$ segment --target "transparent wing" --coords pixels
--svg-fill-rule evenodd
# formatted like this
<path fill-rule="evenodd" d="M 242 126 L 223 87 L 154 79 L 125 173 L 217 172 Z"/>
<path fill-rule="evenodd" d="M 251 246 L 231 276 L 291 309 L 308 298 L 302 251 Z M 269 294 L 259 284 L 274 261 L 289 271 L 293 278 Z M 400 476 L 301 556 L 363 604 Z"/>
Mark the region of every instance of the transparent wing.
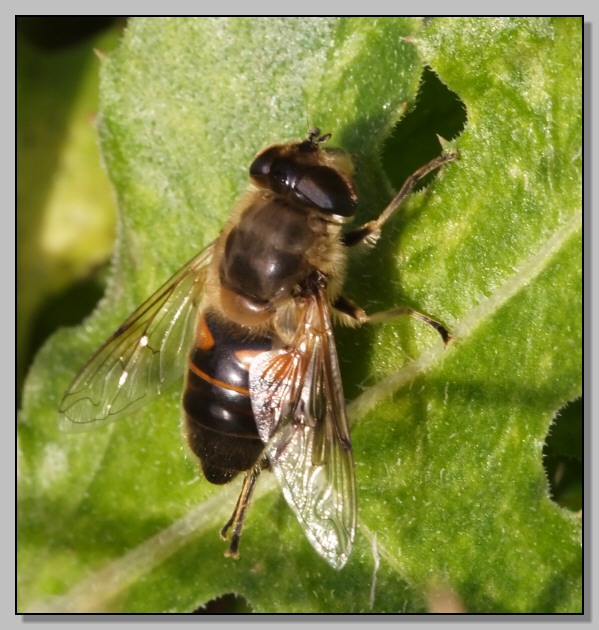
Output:
<path fill-rule="evenodd" d="M 91 357 L 70 385 L 61 402 L 59 409 L 62 428 L 69 431 L 93 427 L 100 422 L 113 421 L 138 409 L 164 390 L 167 386 L 184 373 L 189 351 L 192 345 L 197 314 L 205 281 L 207 265 L 212 257 L 212 244 L 185 265 L 153 295 L 136 310 Z"/>
<path fill-rule="evenodd" d="M 349 556 L 355 535 L 356 521 L 356 498 L 353 459 L 339 368 L 328 305 L 324 291 L 306 299 L 294 341 L 288 349 L 264 353 L 253 362 L 250 371 L 250 390 L 253 410 L 260 436 L 263 441 L 270 464 L 288 503 L 296 515 L 308 539 L 323 558 L 337 569 L 343 567 Z"/>

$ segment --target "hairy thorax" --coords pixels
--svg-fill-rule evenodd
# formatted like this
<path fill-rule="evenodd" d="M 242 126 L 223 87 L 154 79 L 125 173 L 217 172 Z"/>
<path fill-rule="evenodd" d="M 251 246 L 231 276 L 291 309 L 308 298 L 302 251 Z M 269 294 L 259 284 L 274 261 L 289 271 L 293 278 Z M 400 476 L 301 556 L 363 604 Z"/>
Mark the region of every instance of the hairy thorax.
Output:
<path fill-rule="evenodd" d="M 251 202 L 243 204 L 224 229 L 216 245 L 215 268 L 211 271 L 218 276 L 219 282 L 214 284 L 214 289 L 208 292 L 208 299 L 232 321 L 243 326 L 259 327 L 263 332 L 277 327 L 277 321 L 286 322 L 285 310 L 292 307 L 301 294 L 302 288 L 316 269 L 335 278 L 335 286 L 330 286 L 328 293 L 334 299 L 339 290 L 345 263 L 344 249 L 340 240 L 340 224 L 324 218 L 312 209 L 282 198 L 277 194 L 265 193 L 251 196 Z M 283 327 L 293 327 L 293 321 Z"/>

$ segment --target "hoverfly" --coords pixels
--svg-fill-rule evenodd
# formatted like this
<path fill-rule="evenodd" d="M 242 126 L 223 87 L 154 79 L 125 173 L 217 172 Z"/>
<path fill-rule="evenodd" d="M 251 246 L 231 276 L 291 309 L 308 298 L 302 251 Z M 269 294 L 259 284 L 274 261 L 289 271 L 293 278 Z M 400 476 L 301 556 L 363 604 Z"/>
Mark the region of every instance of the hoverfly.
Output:
<path fill-rule="evenodd" d="M 209 482 L 223 485 L 241 473 L 244 477 L 241 492 L 231 518 L 220 531 L 223 538 L 232 531 L 226 555 L 237 557 L 240 536 L 253 489 L 262 469 L 273 471 L 286 499 L 315 550 L 334 568 L 342 568 L 349 557 L 356 531 L 356 495 L 352 449 L 330 311 L 359 325 L 370 320 L 364 311 L 341 295 L 348 246 L 375 241 L 383 225 L 422 177 L 457 157 L 445 152 L 413 174 L 378 218 L 346 233 L 342 229 L 355 213 L 357 198 L 352 179 L 353 167 L 346 153 L 321 146 L 331 137 L 313 128 L 304 141 L 272 145 L 258 154 L 250 166 L 250 187 L 215 241 L 186 264 L 128 318 L 94 354 L 72 382 L 60 403 L 60 413 L 67 425 L 94 426 L 133 413 L 186 372 L 182 401 L 186 436 Z M 409 313 L 435 326 L 446 343 L 450 336 L 442 325 L 411 309 L 396 309 L 396 313 Z"/>

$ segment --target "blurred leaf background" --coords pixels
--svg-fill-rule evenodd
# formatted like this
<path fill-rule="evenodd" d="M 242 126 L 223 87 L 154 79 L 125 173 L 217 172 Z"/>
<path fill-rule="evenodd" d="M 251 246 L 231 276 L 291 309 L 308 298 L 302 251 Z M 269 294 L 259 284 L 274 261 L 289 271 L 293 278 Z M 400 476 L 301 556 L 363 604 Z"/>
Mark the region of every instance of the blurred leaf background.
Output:
<path fill-rule="evenodd" d="M 99 61 L 93 51 L 108 51 L 117 44 L 123 24 L 123 20 L 97 17 L 18 17 L 17 22 L 17 118 L 18 280 L 17 377 L 19 393 L 27 369 L 43 341 L 59 326 L 76 324 L 91 311 L 103 292 L 102 270 L 113 250 L 116 218 L 114 196 L 107 175 L 102 167 L 94 121 L 97 113 Z"/>
<path fill-rule="evenodd" d="M 105 98 L 104 115 L 109 125 L 102 129 L 104 157 L 99 153 L 96 133 L 100 58 L 118 46 L 125 22 L 100 18 L 18 18 L 18 302 L 17 356 L 18 377 L 21 384 L 37 351 L 55 329 L 78 323 L 92 311 L 106 288 L 107 266 L 115 242 L 116 204 L 113 186 L 116 186 L 122 207 L 119 267 L 113 269 L 112 300 L 124 291 L 130 307 L 141 300 L 157 285 L 171 263 L 165 261 L 169 256 L 181 263 L 180 240 L 162 250 L 157 270 L 136 259 L 136 252 L 147 252 L 154 233 L 164 230 L 147 191 L 131 179 L 137 167 L 157 170 L 172 186 L 176 182 L 181 198 L 198 199 L 208 188 L 214 205 L 223 216 L 204 213 L 202 227 L 214 235 L 236 193 L 237 184 L 243 182 L 250 155 L 266 143 L 284 139 L 280 122 L 272 122 L 279 135 L 268 136 L 263 124 L 250 120 L 245 133 L 264 136 L 247 142 L 240 150 L 226 124 L 236 124 L 224 107 L 223 119 L 203 122 L 215 126 L 215 137 L 221 138 L 217 148 L 236 170 L 229 181 L 217 166 L 208 173 L 212 180 L 199 173 L 197 181 L 192 180 L 194 163 L 181 147 L 181 153 L 162 155 L 159 146 L 153 157 L 136 165 L 132 143 L 136 117 L 144 114 L 132 113 L 131 119 L 123 119 L 122 129 L 108 126 L 118 120 L 116 106 L 125 88 L 118 84 L 119 71 L 112 71 L 104 89 L 113 90 Z M 319 124 L 334 133 L 335 144 L 339 143 L 357 155 L 361 191 L 370 191 L 373 207 L 360 205 L 364 217 L 374 216 L 377 208 L 382 208 L 389 188 L 374 171 L 378 154 L 387 179 L 396 189 L 407 175 L 440 151 L 435 133 L 451 140 L 465 129 L 488 151 L 485 159 L 479 158 L 488 172 L 491 163 L 487 157 L 496 149 L 498 165 L 504 165 L 504 152 L 515 151 L 518 160 L 526 160 L 527 153 L 517 147 L 528 140 L 521 135 L 527 119 L 508 128 L 510 113 L 500 111 L 505 104 L 488 98 L 495 89 L 499 95 L 519 93 L 523 102 L 520 112 L 525 117 L 544 113 L 530 112 L 525 104 L 540 96 L 541 87 L 551 98 L 555 97 L 550 79 L 558 78 L 568 60 L 576 65 L 579 58 L 571 59 L 577 40 L 576 21 L 508 21 L 476 19 L 457 22 L 455 20 L 433 20 L 427 25 L 415 20 L 396 21 L 342 20 L 333 24 L 343 62 L 328 57 L 329 83 L 320 88 L 316 109 L 320 113 Z M 434 580 L 444 580 L 458 592 L 458 599 L 468 611 L 575 610 L 576 588 L 573 586 L 578 564 L 563 568 L 537 566 L 539 583 L 545 585 L 545 595 L 522 586 L 530 574 L 513 575 L 515 595 L 510 599 L 506 573 L 475 565 L 480 572 L 480 586 L 470 581 L 466 559 L 473 550 L 454 548 L 453 555 L 434 550 L 433 540 L 441 545 L 442 536 L 431 529 L 436 519 L 424 517 L 415 526 L 421 530 L 420 537 L 429 539 L 430 558 L 424 551 L 427 541 L 418 542 L 410 518 L 418 518 L 427 509 L 425 501 L 418 509 L 400 507 L 401 525 L 389 502 L 394 500 L 392 488 L 376 487 L 376 473 L 366 474 L 363 465 L 378 458 L 376 436 L 385 422 L 392 440 L 402 439 L 406 456 L 416 458 L 405 465 L 407 474 L 401 483 L 408 483 L 411 471 L 425 478 L 439 465 L 441 475 L 453 475 L 449 466 L 442 468 L 442 449 L 436 447 L 428 465 L 420 461 L 437 425 L 431 410 L 435 406 L 434 378 L 445 384 L 445 398 L 451 381 L 451 373 L 432 371 L 426 381 L 417 381 L 409 389 L 424 391 L 421 405 L 429 404 L 428 428 L 431 434 L 419 437 L 418 424 L 405 407 L 405 425 L 398 431 L 395 416 L 405 405 L 401 396 L 379 405 L 378 413 L 355 413 L 362 418 L 354 434 L 359 481 L 361 478 L 362 546 L 356 550 L 356 567 L 339 576 L 310 576 L 295 595 L 297 610 L 329 610 L 336 596 L 324 597 L 324 591 L 348 587 L 351 582 L 372 581 L 372 551 L 364 540 L 365 533 L 380 520 L 382 542 L 388 542 L 389 532 L 401 526 L 402 547 L 409 550 L 405 566 L 392 554 L 382 560 L 389 565 L 378 576 L 380 610 L 420 611 L 430 607 L 430 593 L 434 590 Z M 144 435 L 151 422 L 92 438 L 100 456 L 103 452 L 111 453 L 104 466 L 115 469 L 115 479 L 139 477 L 130 490 L 118 484 L 107 491 L 98 477 L 85 448 L 72 456 L 69 465 L 75 471 L 90 468 L 79 479 L 82 495 L 72 496 L 74 486 L 36 487 L 28 483 L 20 488 L 20 590 L 25 607 L 39 603 L 50 595 L 85 586 L 85 575 L 98 570 L 111 558 L 126 557 L 126 549 L 141 548 L 142 542 L 183 516 L 194 501 L 209 498 L 211 489 L 197 489 L 195 464 L 188 459 L 177 473 L 173 469 L 168 456 L 163 464 L 152 461 L 156 477 L 173 476 L 166 505 L 161 506 L 164 488 L 157 487 L 154 507 L 147 505 L 148 517 L 145 521 L 136 521 L 137 498 L 147 492 L 152 477 L 137 476 L 135 464 L 139 457 L 129 453 L 130 435 Z M 118 597 L 109 610 L 192 610 L 196 608 L 206 611 L 250 610 L 289 610 L 288 594 L 266 596 L 257 584 L 250 584 L 237 566 L 223 584 L 178 595 L 157 586 L 172 578 L 173 585 L 181 584 L 173 576 L 195 575 L 192 561 L 186 572 L 180 553 L 165 561 L 158 573 L 140 576 L 125 596 Z M 474 278 L 448 279 L 422 270 L 419 277 L 411 271 L 417 267 L 424 269 L 445 259 L 426 244 L 423 249 L 410 251 L 410 225 L 418 230 L 419 206 L 427 201 L 421 194 L 390 229 L 389 244 L 399 237 L 409 240 L 399 251 L 404 253 L 401 281 L 395 284 L 393 299 L 399 298 L 436 316 L 456 317 L 447 324 L 459 323 L 459 314 L 466 315 L 469 305 L 462 292 L 465 288 L 475 294 Z M 402 348 L 403 360 L 417 355 L 430 343 L 426 332 L 412 331 L 413 325 L 384 326 L 379 333 L 362 333 L 357 342 L 354 331 L 338 331 L 340 350 L 353 348 L 350 354 L 367 357 L 362 366 L 349 365 L 346 358 L 343 367 L 349 374 L 345 395 L 363 400 L 362 393 L 397 370 L 397 349 Z M 364 111 L 376 112 L 370 103 L 352 102 L 351 82 L 367 81 L 370 67 L 360 68 L 360 61 L 371 64 L 383 45 L 376 36 L 388 26 L 389 38 L 397 24 L 397 32 L 419 41 L 418 51 L 426 60 L 428 68 L 414 57 L 411 72 L 382 62 L 380 71 L 390 84 L 403 72 L 413 80 L 411 91 L 407 89 L 405 106 L 398 109 L 405 115 L 385 113 L 385 107 L 399 106 L 381 102 L 380 122 L 364 118 Z M 541 448 L 552 500 L 574 511 L 581 509 L 582 403 L 576 396 L 557 414 L 548 439 Z M 38 464 L 56 465 L 56 450 L 51 429 L 40 430 L 35 410 L 39 410 L 37 400 L 49 378 L 44 375 L 53 363 L 67 376 L 93 347 L 106 324 L 97 323 L 81 333 L 81 347 L 77 350 L 63 345 L 62 355 L 57 345 L 46 345 L 47 354 L 40 359 L 37 377 L 29 380 L 30 404 L 21 417 L 21 462 L 25 471 Z M 131 76 L 134 95 L 135 76 L 152 76 L 144 64 L 160 58 L 161 34 L 155 18 L 138 23 L 129 33 L 129 52 L 122 48 L 112 63 L 122 64 L 122 77 Z M 207 112 L 188 109 L 186 89 L 175 90 L 175 109 L 173 103 L 161 100 L 163 87 L 156 83 L 164 78 L 167 92 L 179 77 L 159 68 L 147 84 L 147 89 L 156 91 L 151 101 L 163 117 L 150 122 L 157 126 L 156 139 L 167 134 L 168 125 L 188 121 L 191 130 Z M 386 275 L 376 261 L 352 263 L 348 289 L 371 309 L 385 305 L 386 289 L 377 280 Z M 456 215 L 477 198 L 487 199 L 479 187 L 487 186 L 500 195 L 502 181 L 491 176 L 485 183 L 476 168 L 461 176 L 466 184 L 463 190 L 456 184 L 446 190 L 453 191 L 453 202 L 445 198 L 446 212 Z M 558 130 L 552 140 L 558 155 L 570 149 L 579 130 L 579 112 L 572 112 L 571 138 L 568 135 L 567 112 L 554 124 Z M 455 515 L 452 527 L 463 521 L 464 543 L 471 546 L 478 535 L 482 551 L 492 541 L 498 542 L 485 526 L 476 530 L 461 512 Z M 270 493 L 256 501 L 267 517 L 279 519 L 275 528 L 287 531 L 290 515 Z M 48 515 L 57 509 L 70 513 L 65 506 L 78 504 L 72 532 L 60 532 L 58 524 L 49 531 L 45 529 Z M 293 564 L 295 573 L 310 574 L 320 560 L 295 548 L 306 541 L 288 541 L 292 556 L 297 552 L 297 564 Z M 122 515 L 129 513 L 125 528 L 125 520 L 105 513 L 106 521 L 100 531 L 89 524 L 98 520 L 98 504 L 112 503 Z M 537 157 L 530 157 L 530 164 L 519 161 L 513 168 L 522 170 L 525 189 L 529 185 L 534 189 L 541 181 L 531 179 L 537 166 Z M 255 22 L 245 21 L 237 34 L 243 46 L 258 32 L 277 38 Z M 174 234 L 185 233 L 190 218 L 185 203 L 181 204 L 181 218 L 170 216 Z M 473 268 L 491 270 L 491 255 L 464 247 L 463 251 L 479 256 L 471 262 Z M 567 184 L 553 179 L 555 166 L 549 158 L 539 162 L 549 175 L 544 186 L 555 186 L 557 193 Z M 194 551 L 196 563 L 211 547 L 216 529 L 196 544 Z M 155 416 L 171 415 L 178 396 L 176 393 L 156 407 Z M 538 54 L 545 59 L 537 81 L 529 81 L 525 73 L 536 67 L 531 60 Z M 218 65 L 233 51 L 211 50 L 203 60 Z M 576 101 L 577 80 L 570 77 L 561 85 L 572 102 Z M 315 122 L 311 120 L 289 121 L 294 137 Z M 520 484 L 527 479 L 537 485 L 536 473 L 519 470 L 513 474 Z M 141 454 L 158 457 L 150 439 L 141 438 Z M 493 117 L 483 108 L 496 109 L 497 120 L 503 119 L 504 129 L 490 128 Z M 513 459 L 506 457 L 507 466 L 517 469 L 516 459 L 525 447 L 514 445 Z M 526 504 L 505 501 L 515 511 L 512 525 L 525 515 L 518 511 Z M 496 486 L 497 494 L 510 488 L 504 469 Z M 46 424 L 61 392 L 46 400 Z M 454 282 L 453 308 L 440 297 Z M 255 562 L 252 570 L 260 583 L 263 572 L 268 577 L 268 568 Z M 182 44 L 182 63 L 196 64 L 193 48 L 186 53 Z M 470 75 L 463 70 L 484 63 L 491 70 Z M 514 215 L 512 232 L 505 235 L 517 241 L 516 207 L 509 209 Z M 577 181 L 566 168 L 575 206 Z M 105 547 L 85 548 L 85 539 L 93 540 L 92 533 Z M 460 458 L 461 448 L 452 443 L 448 453 L 450 459 Z M 352 597 L 339 599 L 339 611 L 350 610 Z M 470 474 L 480 476 L 472 459 L 472 470 L 464 470 L 464 487 Z M 379 252 L 383 262 L 392 254 L 384 242 Z M 310 596 L 311 579 L 319 583 L 319 596 Z M 297 28 L 305 38 L 307 52 L 313 44 L 309 42 L 309 29 Z M 437 510 L 442 522 L 453 510 L 448 506 Z M 354 64 L 345 65 L 349 50 L 357 50 Z M 491 343 L 500 339 L 491 328 L 485 337 Z M 451 77 L 453 92 L 436 76 Z M 268 529 L 256 513 L 257 505 L 249 518 Z M 522 533 L 522 541 L 513 543 L 516 555 L 520 545 L 531 541 Z M 327 112 L 322 92 L 329 92 L 331 110 Z M 291 101 L 276 103 L 283 116 Z M 370 276 L 372 293 L 363 289 L 364 280 Z M 35 578 L 31 574 L 33 558 L 42 558 L 36 565 Z M 194 47 L 190 31 L 182 42 Z M 373 151 L 363 151 L 364 142 L 372 141 Z M 572 342 L 576 354 L 577 332 L 572 328 Z M 531 85 L 539 89 L 538 94 L 522 91 Z M 182 477 L 194 489 L 180 488 Z M 436 221 L 445 221 L 447 217 L 437 210 Z M 172 174 L 182 164 L 183 178 Z M 111 521 L 118 534 L 107 535 Z M 373 99 L 380 98 L 379 88 L 372 89 Z M 63 497 L 67 487 L 71 495 L 66 505 Z M 551 112 L 559 114 L 559 103 L 554 103 Z M 575 321 L 578 302 L 571 302 Z M 114 183 L 108 182 L 105 160 Z M 482 214 L 481 225 L 493 220 Z M 381 463 L 388 467 L 392 459 L 385 457 Z M 251 541 L 260 557 L 259 542 Z M 469 242 L 464 226 L 462 243 Z M 435 287 L 444 285 L 435 299 Z M 478 378 L 487 378 L 490 373 L 480 372 Z M 261 112 L 246 111 L 249 118 Z M 485 294 L 482 289 L 472 305 Z M 397 343 L 398 334 L 408 342 Z M 471 491 L 483 492 L 484 484 Z M 214 22 L 206 29 L 222 27 Z M 282 67 L 294 67 L 282 59 Z M 281 98 L 275 88 L 272 99 Z M 396 498 L 407 497 L 401 489 Z M 339 128 L 336 120 L 348 121 Z M 183 457 L 176 448 L 173 457 Z M 102 472 L 104 479 L 110 479 L 110 473 Z M 512 46 L 515 55 L 505 54 Z M 563 516 L 555 517 L 554 528 Z M 271 81 L 284 83 L 275 75 Z M 464 148 L 466 155 L 469 147 L 467 138 Z M 357 113 L 344 104 L 351 103 Z M 425 577 L 428 570 L 435 579 Z M 216 182 L 212 190 L 207 182 Z"/>

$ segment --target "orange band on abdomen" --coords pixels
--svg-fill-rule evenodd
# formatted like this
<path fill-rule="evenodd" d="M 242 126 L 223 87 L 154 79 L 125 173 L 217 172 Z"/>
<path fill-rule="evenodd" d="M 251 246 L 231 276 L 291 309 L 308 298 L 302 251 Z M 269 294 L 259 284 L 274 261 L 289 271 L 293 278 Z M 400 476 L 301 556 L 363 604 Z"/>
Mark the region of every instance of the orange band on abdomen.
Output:
<path fill-rule="evenodd" d="M 245 396 L 249 396 L 250 394 L 248 389 L 239 387 L 212 377 L 205 372 L 199 368 L 192 362 L 190 361 L 189 365 L 189 369 L 191 370 L 199 377 L 213 385 L 241 394 Z"/>

